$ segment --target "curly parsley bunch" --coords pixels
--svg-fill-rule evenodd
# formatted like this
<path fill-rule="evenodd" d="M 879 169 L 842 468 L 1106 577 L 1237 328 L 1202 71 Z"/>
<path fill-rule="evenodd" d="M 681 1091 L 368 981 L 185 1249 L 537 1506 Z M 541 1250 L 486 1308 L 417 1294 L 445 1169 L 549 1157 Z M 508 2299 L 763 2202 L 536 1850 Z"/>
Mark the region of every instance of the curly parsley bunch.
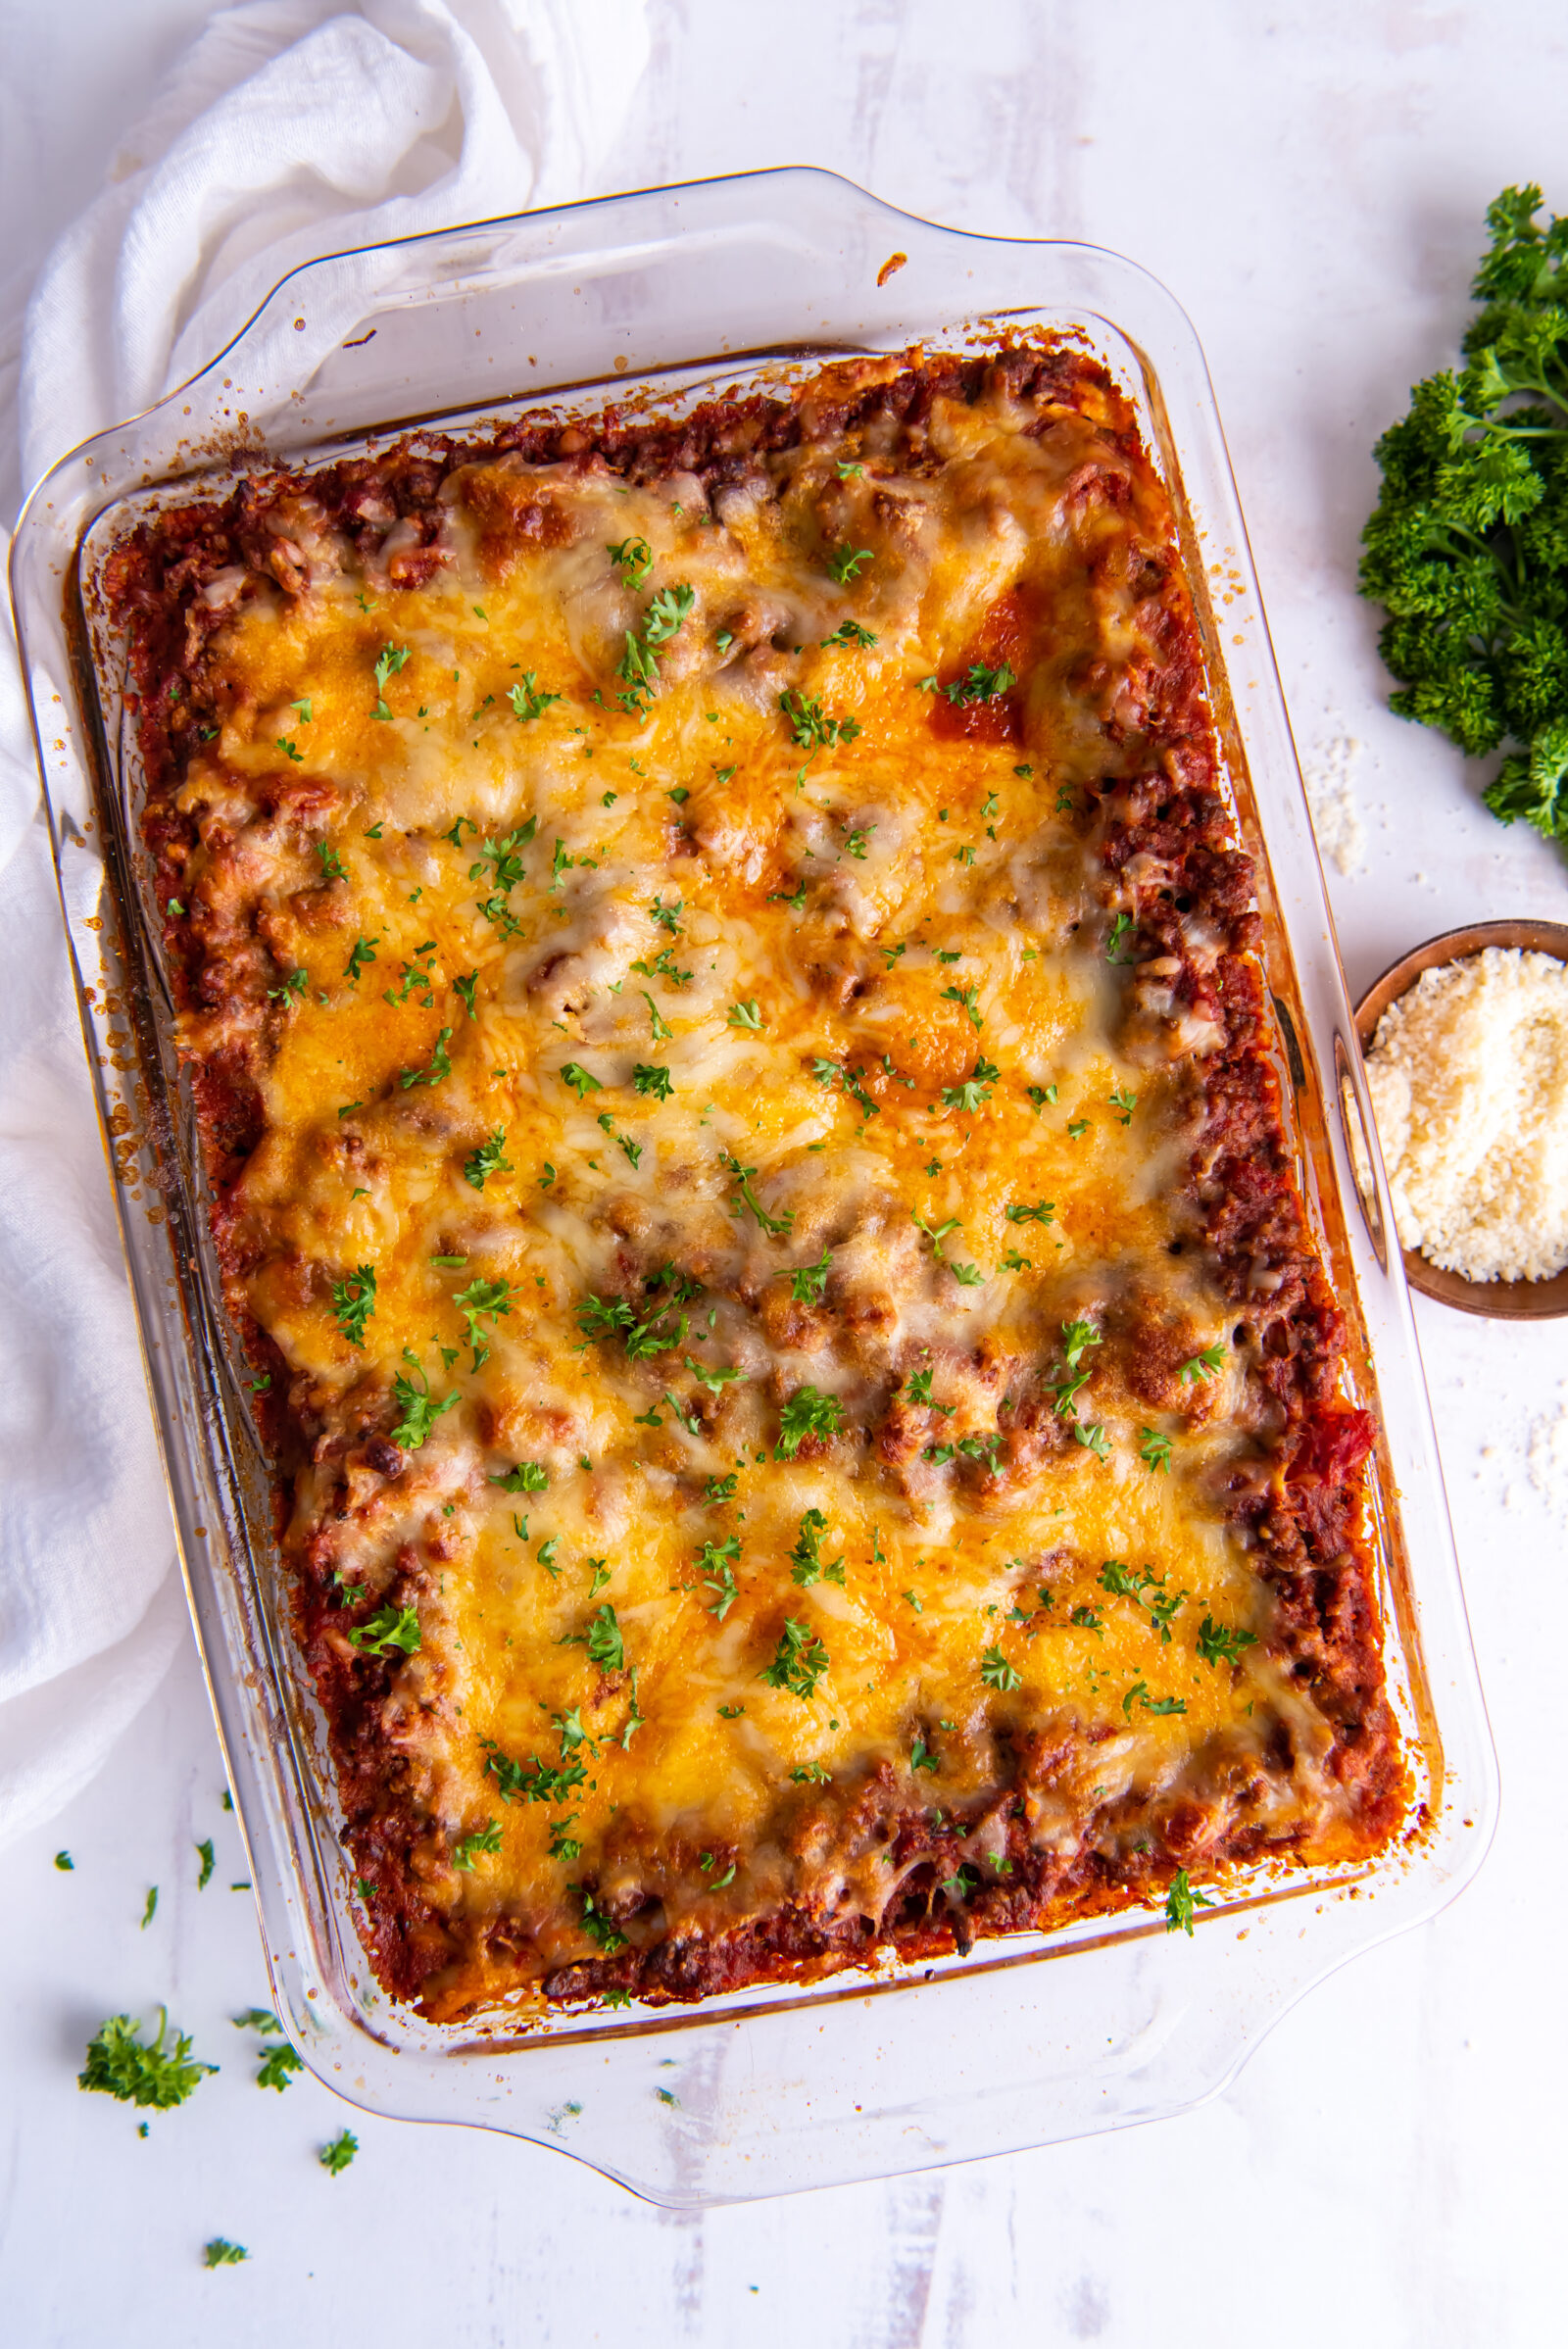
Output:
<path fill-rule="evenodd" d="M 1568 217 L 1538 226 L 1541 188 L 1507 188 L 1488 209 L 1491 247 L 1472 284 L 1483 309 L 1463 339 L 1466 367 L 1431 376 L 1413 388 L 1409 414 L 1385 434 L 1374 452 L 1384 477 L 1381 497 L 1363 534 L 1360 590 L 1389 611 L 1379 648 L 1400 686 L 1390 698 L 1395 712 L 1437 727 L 1473 757 L 1510 746 L 1484 799 L 1504 824 L 1520 817 L 1568 848 Z"/>

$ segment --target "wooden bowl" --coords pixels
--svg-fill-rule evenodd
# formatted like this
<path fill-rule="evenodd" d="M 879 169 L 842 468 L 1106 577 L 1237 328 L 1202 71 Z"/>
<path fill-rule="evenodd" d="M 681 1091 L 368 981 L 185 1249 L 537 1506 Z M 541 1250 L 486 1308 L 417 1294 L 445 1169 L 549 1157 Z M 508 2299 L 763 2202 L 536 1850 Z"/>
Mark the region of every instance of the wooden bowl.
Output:
<path fill-rule="evenodd" d="M 1411 951 L 1386 969 L 1356 1007 L 1356 1025 L 1363 1055 L 1370 1050 L 1381 1015 L 1427 969 L 1468 957 L 1492 947 L 1541 952 L 1568 963 L 1568 925 L 1538 919 L 1522 918 L 1476 923 L 1445 933 Z M 1568 1315 L 1568 1269 L 1544 1280 L 1472 1282 L 1454 1271 L 1439 1268 L 1418 1251 L 1402 1250 L 1406 1276 L 1412 1289 L 1461 1310 L 1484 1317 L 1516 1320 L 1549 1319 Z"/>

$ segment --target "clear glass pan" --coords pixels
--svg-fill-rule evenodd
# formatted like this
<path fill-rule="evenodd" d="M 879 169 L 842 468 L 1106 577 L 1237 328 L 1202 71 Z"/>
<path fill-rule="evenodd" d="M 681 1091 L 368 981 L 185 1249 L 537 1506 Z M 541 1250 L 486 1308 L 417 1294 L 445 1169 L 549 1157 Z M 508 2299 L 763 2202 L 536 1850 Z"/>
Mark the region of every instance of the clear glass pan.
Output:
<path fill-rule="evenodd" d="M 288 277 L 232 346 L 190 386 L 63 461 L 33 494 L 14 540 L 12 583 L 70 943 L 191 1606 L 251 1862 L 278 2009 L 313 2071 L 355 2103 L 391 2116 L 472 2123 L 559 2146 L 663 2204 L 698 2205 L 896 2173 L 1028 2146 L 1174 2113 L 1221 2087 L 1276 2018 L 1345 1959 L 1438 1912 L 1480 1866 L 1494 1822 L 1495 1769 L 1473 1661 L 1414 1330 L 1324 887 L 1205 362 L 1179 306 L 1137 267 L 1091 247 L 960 236 L 893 211 L 826 172 L 792 169 L 659 190 L 441 233 L 315 263 Z M 665 402 L 846 350 L 949 346 L 1023 321 L 1077 331 L 1129 390 L 1175 499 L 1239 819 L 1260 861 L 1270 984 L 1281 1010 L 1280 1062 L 1295 1098 L 1303 1181 L 1354 1336 L 1351 1378 L 1384 1431 L 1375 1461 L 1387 1661 L 1424 1809 L 1418 1833 L 1373 1868 L 1257 1880 L 1201 1917 L 1190 1941 L 1146 1913 L 976 1947 L 971 1957 L 667 2010 L 564 2018 L 527 2033 L 431 2029 L 376 1991 L 359 1945 L 317 1712 L 283 1629 L 267 1475 L 229 1356 L 135 823 L 137 775 L 119 649 L 93 596 L 93 564 L 139 508 L 225 487 L 232 465 L 328 461 L 426 419 L 484 423 L 547 399 L 588 409 L 636 395 Z"/>

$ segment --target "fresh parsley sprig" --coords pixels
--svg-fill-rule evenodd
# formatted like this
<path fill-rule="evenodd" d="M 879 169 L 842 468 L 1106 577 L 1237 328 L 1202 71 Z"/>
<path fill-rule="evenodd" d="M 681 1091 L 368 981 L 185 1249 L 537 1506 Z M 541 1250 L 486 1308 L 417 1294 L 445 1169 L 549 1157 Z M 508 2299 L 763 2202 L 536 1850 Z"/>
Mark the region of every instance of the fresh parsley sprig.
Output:
<path fill-rule="evenodd" d="M 1389 613 L 1379 646 L 1399 688 L 1389 699 L 1396 713 L 1435 727 L 1471 757 L 1508 748 L 1483 798 L 1504 824 L 1520 819 L 1568 848 L 1568 217 L 1538 225 L 1543 190 L 1532 184 L 1505 189 L 1487 211 L 1490 246 L 1471 287 L 1483 308 L 1462 340 L 1467 363 L 1458 374 L 1447 368 L 1414 386 L 1409 413 L 1384 435 L 1374 452 L 1384 479 L 1378 504 L 1364 530 L 1359 587 Z"/>

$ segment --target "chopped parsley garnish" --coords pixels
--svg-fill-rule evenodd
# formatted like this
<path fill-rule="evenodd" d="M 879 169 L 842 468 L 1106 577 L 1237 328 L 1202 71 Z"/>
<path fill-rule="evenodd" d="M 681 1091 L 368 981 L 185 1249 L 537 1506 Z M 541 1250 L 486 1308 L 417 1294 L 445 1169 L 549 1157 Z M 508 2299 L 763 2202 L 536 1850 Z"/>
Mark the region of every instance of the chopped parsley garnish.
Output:
<path fill-rule="evenodd" d="M 1016 682 L 1015 674 L 1005 662 L 993 669 L 975 661 L 970 665 L 963 677 L 941 689 L 952 706 L 956 707 L 982 703 L 1004 695 Z"/>
<path fill-rule="evenodd" d="M 455 976 L 453 982 L 454 988 L 462 1000 L 470 1018 L 476 1017 L 475 1004 L 475 992 L 478 975 L 476 971 L 464 976 Z"/>
<path fill-rule="evenodd" d="M 422 1069 L 405 1070 L 400 1074 L 400 1085 L 405 1091 L 421 1085 L 433 1087 L 451 1075 L 451 1060 L 446 1049 L 453 1033 L 451 1026 L 443 1026 L 439 1032 L 437 1041 L 426 1065 Z"/>
<path fill-rule="evenodd" d="M 1110 1559 L 1103 1562 L 1098 1580 L 1109 1594 L 1124 1596 L 1146 1610 L 1163 1645 L 1170 1642 L 1169 1623 L 1191 1594 L 1185 1590 L 1169 1594 L 1166 1590 L 1166 1577 L 1154 1574 L 1151 1568 L 1132 1569 L 1120 1560 Z"/>
<path fill-rule="evenodd" d="M 499 1318 L 509 1316 L 514 1293 L 507 1278 L 494 1281 L 478 1278 L 463 1292 L 454 1294 L 452 1302 L 463 1314 L 466 1324 L 467 1340 L 473 1354 L 472 1368 L 476 1374 L 488 1357 L 490 1349 L 479 1333 L 486 1327 L 493 1331 Z"/>
<path fill-rule="evenodd" d="M 141 2108 L 168 2110 L 183 2104 L 204 2077 L 217 2072 L 220 2067 L 190 2058 L 191 2036 L 179 2032 L 168 2043 L 168 2011 L 161 2008 L 158 2034 L 150 2043 L 140 2037 L 140 2027 L 124 2014 L 107 2019 L 88 2042 L 85 2067 L 77 2077 L 80 2089 L 103 2092 Z"/>
<path fill-rule="evenodd" d="M 674 1350 L 683 1343 L 689 1319 L 682 1313 L 673 1331 L 662 1331 L 660 1327 L 676 1310 L 674 1301 L 664 1301 L 641 1319 L 630 1302 L 621 1298 L 603 1299 L 592 1293 L 575 1307 L 578 1326 L 585 1341 L 589 1344 L 619 1336 L 629 1358 L 636 1360 Z"/>
<path fill-rule="evenodd" d="M 1131 960 L 1131 954 L 1116 952 L 1125 934 L 1133 927 L 1132 917 L 1125 912 L 1118 912 L 1114 917 L 1106 941 L 1105 959 L 1113 964 Z"/>
<path fill-rule="evenodd" d="M 1213 1379 L 1221 1368 L 1227 1349 L 1225 1341 L 1217 1341 L 1181 1365 L 1179 1377 L 1184 1386 Z"/>
<path fill-rule="evenodd" d="M 1132 1703 L 1137 1699 L 1146 1712 L 1154 1715 L 1184 1715 L 1187 1710 L 1186 1700 L 1174 1697 L 1157 1700 L 1151 1697 L 1145 1683 L 1139 1680 L 1125 1694 L 1123 1700 L 1124 1713 L 1130 1721 Z"/>
<path fill-rule="evenodd" d="M 1138 1096 L 1125 1088 L 1113 1088 L 1107 1099 L 1108 1104 L 1118 1114 L 1118 1122 L 1125 1127 L 1130 1125 L 1133 1112 L 1137 1105 Z"/>
<path fill-rule="evenodd" d="M 493 1175 L 514 1171 L 513 1165 L 505 1156 L 506 1138 L 504 1129 L 496 1129 L 489 1139 L 474 1150 L 466 1160 L 463 1171 L 465 1179 L 474 1189 L 482 1191 L 488 1178 Z"/>
<path fill-rule="evenodd" d="M 792 1582 L 801 1588 L 809 1588 L 821 1579 L 846 1587 L 845 1558 L 841 1555 L 836 1561 L 823 1562 L 820 1557 L 821 1539 L 828 1521 L 821 1511 L 811 1508 L 802 1518 L 796 1543 L 792 1551 Z"/>
<path fill-rule="evenodd" d="M 627 1946 L 625 1936 L 618 1933 L 604 1912 L 597 1907 L 593 1895 L 581 1885 L 571 1887 L 579 1893 L 583 1906 L 582 1929 L 607 1956 L 614 1955 Z"/>
<path fill-rule="evenodd" d="M 239 2264 L 249 2259 L 250 2255 L 246 2247 L 222 2237 L 215 2237 L 206 2242 L 203 2251 L 203 2267 L 214 2271 L 220 2267 Z"/>
<path fill-rule="evenodd" d="M 825 715 L 818 700 L 808 701 L 799 691 L 787 691 L 779 696 L 778 706 L 785 719 L 791 737 L 798 747 L 809 753 L 854 741 L 862 732 L 858 722 L 852 716 Z"/>
<path fill-rule="evenodd" d="M 910 1766 L 912 1771 L 936 1774 L 940 1769 L 940 1759 L 934 1750 L 927 1745 L 923 1738 L 916 1738 L 911 1749 Z"/>
<path fill-rule="evenodd" d="M 738 1199 L 730 1202 L 734 1212 L 749 1211 L 760 1229 L 770 1237 L 787 1236 L 795 1219 L 793 1210 L 786 1210 L 782 1217 L 771 1216 L 760 1204 L 752 1186 L 752 1179 L 758 1172 L 757 1166 L 744 1166 L 728 1152 L 722 1152 L 720 1159 L 721 1166 L 737 1181 Z"/>
<path fill-rule="evenodd" d="M 828 570 L 836 583 L 843 585 L 852 583 L 863 567 L 873 561 L 873 551 L 866 549 L 856 549 L 845 546 L 830 552 L 827 561 Z"/>
<path fill-rule="evenodd" d="M 503 1800 L 510 1804 L 519 1798 L 532 1802 L 559 1802 L 573 1788 L 587 1782 L 587 1770 L 581 1763 L 558 1766 L 533 1756 L 524 1764 L 505 1755 L 495 1740 L 481 1737 L 478 1742 L 486 1754 L 484 1772 L 493 1780 Z"/>
<path fill-rule="evenodd" d="M 579 1063 L 569 1060 L 562 1066 L 559 1072 L 564 1083 L 582 1101 L 591 1092 L 603 1090 L 601 1081 Z"/>
<path fill-rule="evenodd" d="M 760 1031 L 765 1024 L 757 1000 L 740 1001 L 731 1005 L 727 1015 L 727 1025 L 755 1031 Z"/>
<path fill-rule="evenodd" d="M 548 1489 L 550 1481 L 549 1471 L 543 1463 L 532 1461 L 519 1462 L 502 1475 L 488 1477 L 487 1482 L 512 1494 L 540 1492 Z"/>
<path fill-rule="evenodd" d="M 878 642 L 876 634 L 853 619 L 846 619 L 825 639 L 821 640 L 823 649 L 835 647 L 868 647 Z"/>
<path fill-rule="evenodd" d="M 502 1835 L 498 1823 L 488 1818 L 484 1827 L 459 1839 L 454 1848 L 453 1858 L 456 1869 L 472 1874 L 478 1856 L 496 1854 L 502 1849 Z"/>
<path fill-rule="evenodd" d="M 1090 1449 L 1101 1462 L 1107 1462 L 1109 1457 L 1109 1445 L 1102 1424 L 1087 1424 L 1073 1420 L 1072 1432 L 1076 1441 L 1086 1448 Z"/>
<path fill-rule="evenodd" d="M 830 1668 L 829 1652 L 820 1638 L 806 1623 L 787 1617 L 772 1661 L 759 1676 L 766 1685 L 793 1694 L 805 1703 L 814 1700 L 818 1682 Z"/>
<path fill-rule="evenodd" d="M 69 1850 L 62 1849 L 55 1854 L 53 1864 L 58 1871 L 65 1872 L 74 1872 L 74 1862 Z"/>
<path fill-rule="evenodd" d="M 981 1680 L 989 1687 L 1002 1692 L 1011 1692 L 1021 1686 L 1021 1677 L 1012 1666 L 1000 1646 L 992 1645 L 983 1650 L 981 1665 Z"/>
<path fill-rule="evenodd" d="M 714 1601 L 707 1610 L 721 1622 L 738 1596 L 733 1568 L 742 1553 L 738 1537 L 731 1535 L 721 1543 L 704 1542 L 693 1563 L 703 1578 L 703 1586 L 715 1593 Z"/>
<path fill-rule="evenodd" d="M 508 697 L 515 717 L 522 723 L 539 718 L 548 708 L 561 700 L 561 694 L 538 691 L 536 673 L 532 671 L 524 671 L 519 682 L 512 687 Z"/>
<path fill-rule="evenodd" d="M 818 1391 L 814 1386 L 805 1385 L 796 1391 L 784 1404 L 781 1415 L 779 1439 L 774 1448 L 774 1460 L 795 1458 L 807 1438 L 825 1440 L 840 1434 L 842 1428 L 842 1406 L 837 1396 Z"/>
<path fill-rule="evenodd" d="M 421 1367 L 417 1355 L 406 1346 L 402 1357 L 411 1367 L 413 1378 L 401 1371 L 394 1375 L 394 1399 L 402 1415 L 391 1433 L 391 1441 L 405 1450 L 416 1450 L 422 1447 L 432 1431 L 436 1420 L 455 1407 L 460 1398 L 455 1390 L 437 1404 L 430 1399 L 428 1380 Z"/>
<path fill-rule="evenodd" d="M 351 1630 L 348 1635 L 350 1643 L 363 1653 L 384 1656 L 395 1648 L 409 1657 L 419 1651 L 420 1630 L 416 1608 L 413 1605 L 398 1607 L 389 1602 L 376 1611 L 364 1625 Z"/>
<path fill-rule="evenodd" d="M 212 1838 L 207 1838 L 195 1844 L 199 1859 L 198 1889 L 205 1888 L 214 1874 L 216 1863 L 215 1847 Z"/>
<path fill-rule="evenodd" d="M 1214 1906 L 1200 1891 L 1192 1888 L 1187 1870 L 1177 1871 L 1168 1891 L 1165 1906 L 1166 1932 L 1184 1931 L 1190 1938 L 1193 1934 L 1195 1911 L 1200 1907 Z"/>
<path fill-rule="evenodd" d="M 942 1106 L 974 1115 L 991 1099 L 993 1086 L 1000 1080 L 1000 1070 L 996 1064 L 982 1056 L 977 1058 L 968 1078 L 957 1085 L 943 1089 L 940 1097 Z"/>
<path fill-rule="evenodd" d="M 672 1097 L 673 1087 L 668 1067 L 658 1064 L 636 1064 L 632 1072 L 632 1081 L 635 1091 L 642 1096 L 665 1101 Z"/>
<path fill-rule="evenodd" d="M 318 2160 L 321 2167 L 333 2176 L 340 2175 L 352 2162 L 359 2148 L 359 2141 L 353 2132 L 345 2129 L 333 2139 L 318 2149 Z"/>
<path fill-rule="evenodd" d="M 823 1299 L 831 1266 L 832 1250 L 825 1245 L 818 1262 L 774 1276 L 791 1281 L 792 1301 L 808 1305 L 819 1304 Z"/>
<path fill-rule="evenodd" d="M 380 936 L 368 940 L 360 935 L 356 939 L 343 974 L 352 982 L 357 982 L 362 969 L 378 959 L 373 950 L 380 944 Z"/>
<path fill-rule="evenodd" d="M 1006 1220 L 1016 1225 L 1026 1224 L 1032 1222 L 1047 1226 L 1054 1220 L 1055 1203 L 1043 1199 L 1032 1204 L 1017 1202 L 1008 1204 L 1004 1211 Z"/>
<path fill-rule="evenodd" d="M 789 1773 L 792 1784 L 830 1784 L 831 1775 L 827 1768 L 818 1761 L 794 1766 Z"/>
<path fill-rule="evenodd" d="M 371 713 L 374 718 L 384 722 L 390 720 L 392 713 L 385 700 L 385 688 L 390 678 L 401 671 L 411 657 L 409 649 L 395 646 L 389 642 L 385 644 L 374 665 L 374 674 L 378 692 L 378 697 Z"/>
<path fill-rule="evenodd" d="M 583 1644 L 590 1660 L 605 1671 L 621 1671 L 625 1662 L 623 1638 L 613 1606 L 605 1601 L 591 1620 L 588 1632 L 569 1636 L 562 1644 Z"/>
<path fill-rule="evenodd" d="M 1169 1473 L 1172 1439 L 1144 1426 L 1140 1431 L 1139 1453 L 1147 1468 L 1152 1473 Z"/>
<path fill-rule="evenodd" d="M 955 984 L 943 989 L 941 1000 L 955 1002 L 962 1007 L 973 1027 L 978 1031 L 983 1027 L 984 1018 L 978 1007 L 978 984 L 974 984 L 965 989 L 960 989 Z"/>
<path fill-rule="evenodd" d="M 1090 1129 L 1090 1121 L 1086 1119 L 1069 1120 L 1066 1131 L 1070 1139 L 1077 1140 L 1082 1138 Z"/>
<path fill-rule="evenodd" d="M 331 1285 L 332 1308 L 340 1333 L 349 1344 L 364 1350 L 366 1324 L 375 1311 L 376 1278 L 374 1267 L 362 1263 L 349 1278 Z"/>
<path fill-rule="evenodd" d="M 1198 1635 L 1197 1652 L 1203 1662 L 1215 1669 L 1222 1662 L 1235 1662 L 1248 1647 L 1257 1643 L 1257 1636 L 1243 1629 L 1232 1629 L 1218 1624 L 1206 1613 Z"/>
<path fill-rule="evenodd" d="M 511 891 L 524 878 L 524 870 L 519 852 L 533 841 L 537 830 L 537 816 L 530 816 L 522 826 L 495 839 L 480 839 L 476 849 L 476 860 L 469 868 L 469 880 L 492 882 L 492 894 L 477 905 L 482 917 L 500 930 L 503 939 L 517 935 L 520 927 L 506 904 Z"/>
<path fill-rule="evenodd" d="M 621 542 L 609 544 L 608 551 L 612 563 L 619 572 L 622 584 L 633 592 L 642 592 L 654 565 L 653 552 L 646 538 L 634 535 Z"/>
<path fill-rule="evenodd" d="M 632 714 L 645 714 L 659 686 L 661 671 L 655 648 L 672 639 L 694 608 L 695 594 L 690 585 L 683 583 L 658 592 L 650 601 L 641 630 L 625 634 L 623 656 L 616 672 L 624 688 L 616 697 L 622 708 Z"/>
<path fill-rule="evenodd" d="M 347 880 L 347 871 L 334 846 L 327 841 L 320 841 L 316 844 L 316 853 L 320 863 L 324 880 Z"/>
<path fill-rule="evenodd" d="M 301 967 L 286 976 L 278 989 L 268 990 L 268 1000 L 282 1003 L 286 1006 L 296 1004 L 301 1001 L 309 984 L 309 973 Z"/>
<path fill-rule="evenodd" d="M 721 1478 L 710 1475 L 707 1480 L 704 1494 L 704 1502 L 708 1505 L 721 1505 L 734 1499 L 737 1488 L 737 1476 L 733 1472 Z"/>
<path fill-rule="evenodd" d="M 576 1823 L 578 1814 L 571 1814 L 550 1822 L 548 1857 L 572 1862 L 580 1858 L 583 1847 L 581 1840 L 569 1832 Z"/>

